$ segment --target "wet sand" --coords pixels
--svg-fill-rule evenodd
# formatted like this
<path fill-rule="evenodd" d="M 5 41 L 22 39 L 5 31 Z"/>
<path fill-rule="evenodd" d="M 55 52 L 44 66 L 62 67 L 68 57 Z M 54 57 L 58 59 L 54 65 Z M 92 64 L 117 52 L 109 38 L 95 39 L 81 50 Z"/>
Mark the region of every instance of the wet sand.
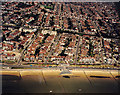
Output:
<path fill-rule="evenodd" d="M 118 70 L 99 70 L 87 69 L 73 70 L 72 69 L 71 74 L 60 75 L 61 70 L 53 70 L 55 69 L 47 70 L 42 69 L 40 70 L 34 70 L 36 69 L 28 70 L 29 69 L 24 70 L 20 69 L 22 70 L 6 70 L 0 71 L 1 74 L 2 72 L 2 79 L 3 93 L 48 93 L 51 91 L 54 93 L 118 93 L 120 89 L 119 90 L 119 85 L 118 85 L 120 78 L 116 78 L 116 76 L 120 76 L 120 75 L 118 72 Z M 100 78 L 100 76 L 109 77 L 107 78 Z M 62 76 L 70 76 L 66 78 Z M 96 77 L 89 77 L 91 76 L 98 76 Z"/>

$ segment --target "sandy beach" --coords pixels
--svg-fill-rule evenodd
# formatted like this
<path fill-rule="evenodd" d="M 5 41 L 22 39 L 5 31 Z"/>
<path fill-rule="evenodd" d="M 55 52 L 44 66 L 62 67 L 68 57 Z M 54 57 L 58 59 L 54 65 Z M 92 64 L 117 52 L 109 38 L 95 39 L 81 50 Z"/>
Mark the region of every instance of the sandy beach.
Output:
<path fill-rule="evenodd" d="M 59 70 L 52 69 L 48 70 L 40 69 L 42 70 L 30 69 L 32 70 L 27 69 L 23 70 L 24 69 L 18 69 L 14 70 L 4 70 L 0 71 L 0 72 L 2 76 L 3 89 L 3 93 L 42 93 L 50 93 L 51 90 L 53 94 L 54 93 L 117 93 L 119 92 L 119 88 L 118 81 L 119 83 L 119 78 L 115 76 L 120 76 L 120 75 L 118 72 L 118 70 L 99 70 L 87 69 L 73 70 L 72 69 L 71 74 L 66 74 L 60 75 L 61 71 Z M 69 78 L 68 78 L 64 76 L 69 76 Z"/>

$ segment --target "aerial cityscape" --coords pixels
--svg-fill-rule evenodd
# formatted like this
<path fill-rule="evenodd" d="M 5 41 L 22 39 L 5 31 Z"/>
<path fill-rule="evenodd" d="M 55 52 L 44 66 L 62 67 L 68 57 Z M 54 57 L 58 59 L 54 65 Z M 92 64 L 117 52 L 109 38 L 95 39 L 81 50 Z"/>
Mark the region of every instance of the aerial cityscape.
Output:
<path fill-rule="evenodd" d="M 2 58 L 3 62 L 7 63 L 16 63 L 20 64 L 20 62 L 33 62 L 50 63 L 57 64 L 55 63 L 80 64 L 119 64 L 119 55 L 118 51 L 120 50 L 119 43 L 120 32 L 119 31 L 119 16 L 116 11 L 113 7 L 116 5 L 109 3 L 83 3 L 85 2 L 79 3 L 54 3 L 56 2 L 49 3 L 39 2 L 41 3 L 35 2 L 36 3 L 30 2 L 25 3 L 21 2 L 3 2 L 2 5 L 2 21 L 3 27 L 2 25 L 3 37 L 1 44 L 3 48 L 2 53 Z"/>
<path fill-rule="evenodd" d="M 2 20 L 1 18 L 2 25 L 1 27 L 2 33 L 0 34 L 2 41 L 0 44 L 2 48 L 0 51 L 1 55 L 1 61 L 2 69 L 6 71 L 6 68 L 11 69 L 24 69 L 24 70 L 32 68 L 36 69 L 45 68 L 61 69 L 63 65 L 65 70 L 68 68 L 78 68 L 101 69 L 105 69 L 120 70 L 120 53 L 119 55 L 120 47 L 120 12 L 117 6 L 117 3 L 111 2 L 54 2 L 2 2 L 1 9 Z"/>

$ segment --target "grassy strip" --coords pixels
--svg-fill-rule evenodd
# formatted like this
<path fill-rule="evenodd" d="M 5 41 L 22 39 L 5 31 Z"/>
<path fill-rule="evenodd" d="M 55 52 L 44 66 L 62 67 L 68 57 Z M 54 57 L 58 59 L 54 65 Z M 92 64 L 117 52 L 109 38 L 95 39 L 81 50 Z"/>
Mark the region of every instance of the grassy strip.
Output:
<path fill-rule="evenodd" d="M 3 61 L 2 62 L 2 63 L 13 64 L 16 62 L 14 61 L 9 60 L 5 60 Z"/>
<path fill-rule="evenodd" d="M 43 6 L 48 9 L 53 9 L 53 7 L 47 6 Z"/>

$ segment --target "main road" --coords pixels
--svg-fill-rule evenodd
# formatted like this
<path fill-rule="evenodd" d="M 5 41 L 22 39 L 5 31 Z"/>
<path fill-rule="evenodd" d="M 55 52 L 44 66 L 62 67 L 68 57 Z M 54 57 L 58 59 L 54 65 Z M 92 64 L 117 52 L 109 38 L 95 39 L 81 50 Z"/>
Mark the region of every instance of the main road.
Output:
<path fill-rule="evenodd" d="M 27 69 L 45 69 L 43 68 L 50 69 L 64 69 L 65 68 L 69 70 L 78 69 L 101 69 L 105 70 L 103 69 L 112 70 L 120 70 L 120 67 L 112 67 L 114 68 L 107 67 L 103 67 L 105 68 L 101 67 L 93 67 L 95 66 L 91 67 L 87 67 L 73 66 L 68 65 L 70 66 L 54 66 L 48 65 L 50 66 L 45 65 L 47 66 L 32 65 L 21 65 L 23 64 L 19 65 L 6 65 L 2 64 L 2 66 L 1 64 L 2 68 L 16 69 L 20 69 L 20 68 L 24 70 Z"/>

